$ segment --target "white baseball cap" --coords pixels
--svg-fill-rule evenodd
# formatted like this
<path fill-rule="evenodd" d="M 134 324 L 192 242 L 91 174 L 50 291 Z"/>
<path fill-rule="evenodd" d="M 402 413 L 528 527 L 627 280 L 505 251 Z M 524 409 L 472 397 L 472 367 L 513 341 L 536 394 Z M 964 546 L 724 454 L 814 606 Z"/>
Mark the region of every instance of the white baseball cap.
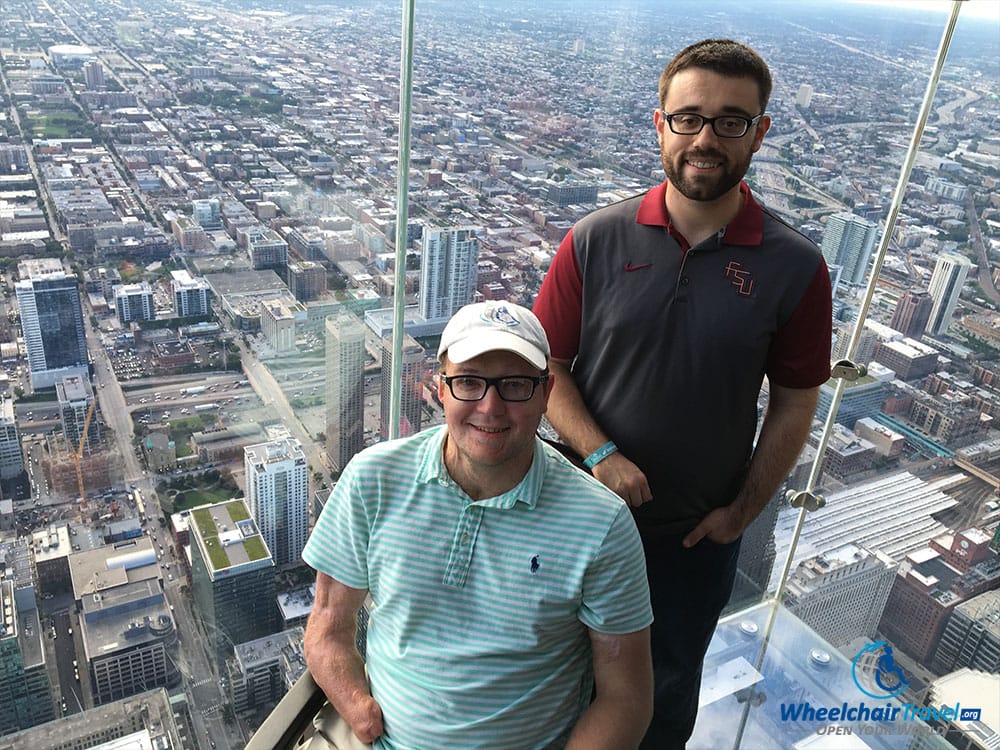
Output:
<path fill-rule="evenodd" d="M 546 369 L 550 350 L 545 332 L 535 315 L 528 309 L 507 301 L 490 301 L 468 305 L 460 309 L 450 320 L 443 331 L 438 352 L 438 360 L 447 352 L 450 362 L 458 363 L 465 362 L 489 351 L 508 351 L 518 355 L 540 370 Z"/>

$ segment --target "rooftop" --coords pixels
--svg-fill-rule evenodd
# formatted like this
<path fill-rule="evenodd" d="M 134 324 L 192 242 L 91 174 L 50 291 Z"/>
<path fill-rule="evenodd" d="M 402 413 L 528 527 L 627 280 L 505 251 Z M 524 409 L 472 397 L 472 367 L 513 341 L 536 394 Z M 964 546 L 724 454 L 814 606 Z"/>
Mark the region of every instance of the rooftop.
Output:
<path fill-rule="evenodd" d="M 243 500 L 232 500 L 228 502 L 194 508 L 191 513 L 193 535 L 211 568 L 210 573 L 213 577 L 224 571 L 242 568 L 253 569 L 263 564 L 271 564 L 271 556 Z"/>

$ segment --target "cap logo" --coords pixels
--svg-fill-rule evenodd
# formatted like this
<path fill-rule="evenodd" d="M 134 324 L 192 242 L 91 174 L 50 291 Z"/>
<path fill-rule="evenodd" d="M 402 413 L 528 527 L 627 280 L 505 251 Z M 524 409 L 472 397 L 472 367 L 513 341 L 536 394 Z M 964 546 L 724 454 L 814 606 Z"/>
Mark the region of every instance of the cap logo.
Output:
<path fill-rule="evenodd" d="M 501 327 L 512 328 L 520 325 L 520 322 L 511 314 L 506 306 L 495 306 L 497 307 L 485 308 L 480 317 L 484 322 Z"/>

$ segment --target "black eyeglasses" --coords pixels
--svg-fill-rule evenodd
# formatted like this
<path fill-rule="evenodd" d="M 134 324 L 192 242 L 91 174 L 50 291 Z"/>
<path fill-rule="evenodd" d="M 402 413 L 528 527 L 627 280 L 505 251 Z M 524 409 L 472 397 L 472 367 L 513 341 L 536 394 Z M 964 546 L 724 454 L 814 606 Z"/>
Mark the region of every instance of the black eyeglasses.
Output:
<path fill-rule="evenodd" d="M 663 110 L 660 110 L 672 133 L 683 135 L 695 135 L 701 132 L 705 124 L 710 124 L 715 134 L 723 138 L 739 138 L 745 135 L 752 126 L 756 125 L 763 116 L 763 113 L 755 117 L 751 118 L 735 115 L 726 115 L 715 117 L 705 117 L 698 114 L 685 112 L 669 114 Z"/>
<path fill-rule="evenodd" d="M 524 402 L 531 399 L 537 386 L 548 381 L 549 373 L 544 373 L 537 377 L 525 376 L 508 376 L 492 378 L 470 375 L 441 376 L 442 380 L 448 387 L 455 400 L 470 402 L 478 401 L 483 399 L 491 385 L 495 387 L 501 399 L 510 402 Z"/>

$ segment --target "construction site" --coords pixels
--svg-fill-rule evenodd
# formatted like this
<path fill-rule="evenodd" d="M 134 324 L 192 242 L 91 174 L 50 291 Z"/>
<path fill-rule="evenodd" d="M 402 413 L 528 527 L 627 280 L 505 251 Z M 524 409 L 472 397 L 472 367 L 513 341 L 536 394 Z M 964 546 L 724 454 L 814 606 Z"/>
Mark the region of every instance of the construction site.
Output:
<path fill-rule="evenodd" d="M 80 502 L 81 519 L 108 520 L 116 517 L 120 509 L 115 501 L 107 501 L 111 494 L 106 490 L 123 479 L 123 463 L 113 445 L 109 447 L 99 427 L 99 420 L 95 413 L 95 401 L 91 400 L 80 420 L 77 415 L 63 413 L 62 430 L 56 430 L 45 436 L 38 466 L 47 481 L 50 503 Z"/>

